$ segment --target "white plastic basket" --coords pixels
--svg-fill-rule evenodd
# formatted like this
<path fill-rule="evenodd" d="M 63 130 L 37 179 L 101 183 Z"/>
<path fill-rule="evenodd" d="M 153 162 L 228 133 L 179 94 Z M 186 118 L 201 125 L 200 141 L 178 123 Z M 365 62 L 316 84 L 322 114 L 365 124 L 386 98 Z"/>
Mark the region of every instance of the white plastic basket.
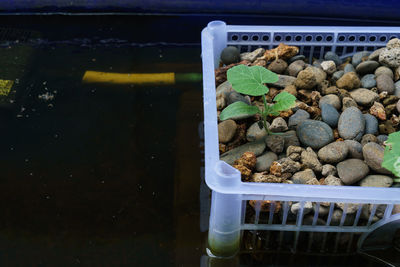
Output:
<path fill-rule="evenodd" d="M 271 26 L 230 26 L 221 21 L 212 21 L 202 32 L 202 43 L 205 141 L 205 171 L 206 183 L 212 190 L 212 200 L 209 230 L 209 254 L 222 257 L 233 256 L 239 251 L 243 230 L 278 232 L 274 245 L 277 250 L 284 249 L 286 232 L 292 232 L 293 237 L 290 243 L 290 251 L 297 252 L 300 232 L 309 232 L 308 251 L 313 245 L 312 232 L 325 232 L 322 245 L 318 246 L 319 251 L 327 251 L 326 237 L 328 232 L 337 233 L 333 248 L 333 253 L 344 247 L 340 238 L 340 233 L 347 233 L 349 236 L 345 251 L 350 252 L 355 249 L 351 244 L 358 240 L 358 250 L 371 232 L 389 223 L 391 226 L 386 235 L 390 237 L 400 224 L 393 223 L 400 219 L 400 214 L 392 214 L 394 204 L 400 204 L 400 188 L 380 188 L 349 186 L 328 186 L 289 184 L 252 183 L 242 182 L 240 172 L 219 159 L 219 149 L 217 125 L 216 92 L 214 69 L 218 66 L 220 53 L 228 45 L 237 46 L 242 52 L 251 51 L 259 47 L 270 49 L 282 42 L 300 47 L 300 53 L 310 58 L 322 58 L 327 51 L 334 51 L 342 58 L 364 50 L 372 51 L 385 45 L 388 40 L 394 37 L 400 37 L 400 28 L 388 27 L 327 27 Z M 265 222 L 260 222 L 260 207 L 256 208 L 253 221 L 246 217 L 246 200 L 264 200 L 279 201 L 282 206 L 281 218 L 277 222 L 274 218 L 274 201 L 271 205 L 269 215 Z M 325 225 L 317 225 L 318 212 L 314 214 L 312 222 L 308 225 L 303 225 L 303 206 L 308 200 L 318 205 L 322 202 L 331 202 Z M 338 226 L 330 225 L 335 203 L 345 203 L 343 215 Z M 301 207 L 295 220 L 290 223 L 288 219 L 290 201 L 300 202 Z M 350 225 L 345 223 L 347 206 L 357 204 L 358 208 Z M 363 206 L 370 209 L 370 216 L 360 224 Z M 374 221 L 377 210 L 381 213 L 378 221 Z"/>

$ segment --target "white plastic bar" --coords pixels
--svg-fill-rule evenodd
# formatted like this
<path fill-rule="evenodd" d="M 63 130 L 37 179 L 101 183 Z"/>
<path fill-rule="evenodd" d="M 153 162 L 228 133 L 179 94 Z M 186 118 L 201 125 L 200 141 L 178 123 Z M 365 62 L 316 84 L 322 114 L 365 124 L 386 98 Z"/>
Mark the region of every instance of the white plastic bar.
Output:
<path fill-rule="evenodd" d="M 373 204 L 372 208 L 368 221 L 367 226 L 370 226 L 372 222 L 374 216 L 376 212 L 377 206 L 379 205 Z"/>
<path fill-rule="evenodd" d="M 326 222 L 326 226 L 329 226 L 331 222 L 333 212 L 334 208 L 334 203 L 331 202 L 330 205 L 328 217 Z"/>
<path fill-rule="evenodd" d="M 272 224 L 275 210 L 276 206 L 275 202 L 271 202 L 270 205 L 270 209 L 269 213 L 268 224 Z"/>
<path fill-rule="evenodd" d="M 359 205 L 356 215 L 353 225 L 353 227 L 357 226 L 357 224 L 358 224 L 361 213 L 362 212 L 363 204 L 359 204 Z"/>
<path fill-rule="evenodd" d="M 386 219 L 390 217 L 392 213 L 394 206 L 393 204 L 390 204 L 386 206 L 385 212 L 383 218 Z"/>
<path fill-rule="evenodd" d="M 316 206 L 313 219 L 312 225 L 315 226 L 317 222 L 319 214 L 320 204 L 318 201 L 316 204 Z"/>
<path fill-rule="evenodd" d="M 289 206 L 287 201 L 285 201 L 283 207 L 283 214 L 282 225 L 286 225 L 288 213 L 289 211 Z"/>
<path fill-rule="evenodd" d="M 291 225 L 271 224 L 273 225 L 263 224 L 256 225 L 252 224 L 245 224 L 240 228 L 243 230 L 259 230 L 282 231 L 298 231 L 313 232 L 311 231 L 318 232 L 355 232 L 353 233 L 368 232 L 370 227 L 362 226 L 355 227 L 349 226 L 334 226 L 318 225 L 314 226 L 310 225 L 303 225 L 299 227 L 295 225 Z"/>
<path fill-rule="evenodd" d="M 343 211 L 339 226 L 343 226 L 344 222 L 346 218 L 348 206 L 348 203 L 346 203 L 345 202 Z"/>

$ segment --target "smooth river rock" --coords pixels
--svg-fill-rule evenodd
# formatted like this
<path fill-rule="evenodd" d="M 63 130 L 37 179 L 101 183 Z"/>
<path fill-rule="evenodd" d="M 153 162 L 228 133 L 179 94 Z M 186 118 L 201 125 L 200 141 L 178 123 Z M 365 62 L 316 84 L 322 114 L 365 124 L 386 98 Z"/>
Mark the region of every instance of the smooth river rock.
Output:
<path fill-rule="evenodd" d="M 324 122 L 320 121 L 312 120 L 304 120 L 297 128 L 297 135 L 300 141 L 303 145 L 308 146 L 314 149 L 318 149 L 328 144 L 334 140 L 333 132 L 329 125 Z"/>
<path fill-rule="evenodd" d="M 359 159 L 348 159 L 337 164 L 337 169 L 339 178 L 341 179 L 344 184 L 349 185 L 353 184 L 364 178 L 369 172 L 369 169 L 367 164 L 363 161 Z"/>
<path fill-rule="evenodd" d="M 339 119 L 338 126 L 339 135 L 344 139 L 348 139 L 360 141 L 364 133 L 365 129 L 365 119 L 361 111 L 356 107 L 350 107 L 346 109 L 345 109 L 341 115 Z"/>

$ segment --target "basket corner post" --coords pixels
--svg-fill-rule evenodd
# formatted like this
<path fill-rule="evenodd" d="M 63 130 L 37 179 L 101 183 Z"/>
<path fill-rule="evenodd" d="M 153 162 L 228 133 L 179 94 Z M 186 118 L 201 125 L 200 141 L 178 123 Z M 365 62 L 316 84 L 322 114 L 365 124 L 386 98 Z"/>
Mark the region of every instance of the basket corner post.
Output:
<path fill-rule="evenodd" d="M 208 253 L 210 257 L 226 258 L 230 258 L 235 256 L 239 250 L 240 246 L 241 221 L 242 209 L 242 200 L 240 195 L 236 194 L 225 194 L 214 191 L 212 191 L 212 198 L 208 239 Z"/>

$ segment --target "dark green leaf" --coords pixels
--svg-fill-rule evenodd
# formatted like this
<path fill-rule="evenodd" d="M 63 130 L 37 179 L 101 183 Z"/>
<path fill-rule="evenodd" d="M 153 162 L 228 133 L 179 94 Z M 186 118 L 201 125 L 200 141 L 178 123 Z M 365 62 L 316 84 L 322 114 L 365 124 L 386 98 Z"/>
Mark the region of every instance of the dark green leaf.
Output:
<path fill-rule="evenodd" d="M 220 116 L 220 120 L 225 120 L 241 115 L 254 115 L 261 112 L 257 106 L 251 106 L 244 103 L 244 102 L 239 101 L 234 103 L 233 103 L 227 107 L 221 112 Z"/>
<path fill-rule="evenodd" d="M 287 110 L 293 107 L 295 104 L 296 97 L 291 94 L 287 92 L 284 91 L 275 96 L 274 101 L 276 102 L 272 107 L 273 110 L 278 112 Z"/>
<path fill-rule="evenodd" d="M 227 71 L 227 79 L 231 84 L 234 90 L 240 93 L 249 95 L 254 96 L 260 96 L 268 93 L 269 89 L 263 84 L 277 82 L 279 78 L 278 75 L 261 66 L 253 66 L 249 67 L 245 65 L 238 65 L 231 68 Z"/>

